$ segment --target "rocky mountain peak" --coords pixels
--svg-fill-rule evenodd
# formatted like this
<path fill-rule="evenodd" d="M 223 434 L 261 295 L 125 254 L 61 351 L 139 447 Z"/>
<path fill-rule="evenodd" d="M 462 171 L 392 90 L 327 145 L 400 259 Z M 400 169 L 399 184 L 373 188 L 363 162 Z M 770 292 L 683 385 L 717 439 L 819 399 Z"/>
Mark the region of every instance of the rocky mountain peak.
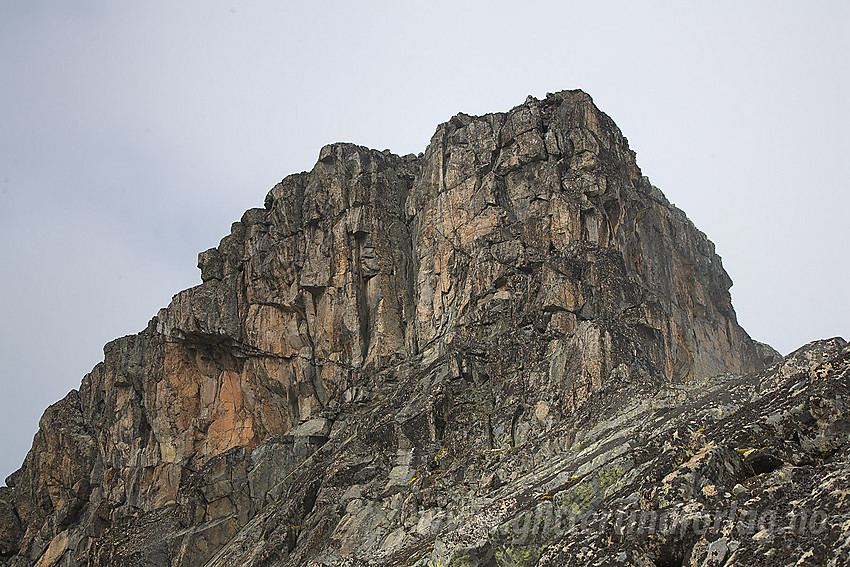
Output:
<path fill-rule="evenodd" d="M 767 372 L 781 358 L 770 347 L 753 341 L 737 323 L 729 292 L 731 283 L 711 242 L 643 176 L 623 134 L 583 91 L 563 91 L 484 117 L 459 114 L 439 126 L 423 154 L 402 156 L 345 143 L 326 145 L 311 171 L 288 176 L 269 191 L 263 208 L 247 210 L 219 245 L 198 255 L 202 284 L 178 293 L 141 333 L 108 343 L 104 358 L 67 397 L 46 410 L 27 460 L 0 492 L 0 565 L 280 565 L 547 564 L 580 564 L 565 526 L 584 478 L 596 492 L 577 508 L 608 505 L 615 488 L 655 494 L 649 471 L 663 478 L 687 450 L 720 455 L 741 482 L 757 467 L 717 448 L 681 410 L 720 432 L 723 417 L 756 403 L 749 393 L 806 372 L 833 378 L 846 367 L 846 346 L 840 339 L 812 348 L 821 355 L 795 355 Z M 824 433 L 845 418 L 837 405 L 809 431 L 839 448 L 847 435 Z M 799 462 L 811 449 L 775 450 L 763 462 Z M 546 505 L 554 510 L 547 528 L 521 535 Z M 669 543 L 689 558 L 696 543 Z M 652 542 L 634 547 L 659 561 Z M 555 507 L 555 493 L 571 497 Z"/>

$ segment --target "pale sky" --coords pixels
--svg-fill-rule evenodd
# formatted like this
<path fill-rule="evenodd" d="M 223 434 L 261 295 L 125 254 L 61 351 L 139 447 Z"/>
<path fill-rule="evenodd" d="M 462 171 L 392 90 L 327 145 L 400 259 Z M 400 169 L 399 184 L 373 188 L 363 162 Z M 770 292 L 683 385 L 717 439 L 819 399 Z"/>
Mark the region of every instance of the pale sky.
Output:
<path fill-rule="evenodd" d="M 850 2 L 525 2 L 216 2 L 0 1 L 0 480 L 21 465 L 44 408 L 66 395 L 101 358 L 104 342 L 139 331 L 179 291 L 200 282 L 196 253 L 216 245 L 246 208 L 262 206 L 265 193 L 285 175 L 311 169 L 323 144 L 342 140 L 402 154 L 423 152 L 437 125 L 459 112 L 478 114 L 511 109 L 531 94 L 541 99 L 550 91 L 581 88 L 622 128 L 646 175 L 710 237 L 734 282 L 733 302 L 745 330 L 785 354 L 811 340 L 838 335 L 850 338 L 850 310 L 844 289 L 850 280 L 847 165 L 850 160 Z"/>

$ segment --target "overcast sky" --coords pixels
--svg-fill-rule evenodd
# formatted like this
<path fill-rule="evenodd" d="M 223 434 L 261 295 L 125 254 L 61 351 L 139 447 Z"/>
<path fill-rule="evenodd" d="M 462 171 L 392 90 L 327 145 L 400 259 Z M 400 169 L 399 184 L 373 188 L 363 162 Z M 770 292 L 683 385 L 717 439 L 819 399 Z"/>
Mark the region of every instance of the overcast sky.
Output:
<path fill-rule="evenodd" d="M 265 193 L 285 175 L 311 169 L 323 144 L 342 140 L 402 154 L 422 152 L 438 124 L 460 111 L 473 114 L 508 110 L 531 95 L 573 88 L 585 89 L 628 137 L 644 173 L 713 240 L 735 284 L 731 292 L 739 320 L 752 336 L 786 353 L 811 340 L 840 334 L 850 339 L 847 164 L 850 159 L 850 3 L 844 2 L 647 2 L 214 2 L 0 1 L 0 451 L 0 480 L 21 465 L 44 408 L 64 396 L 101 359 L 104 342 L 139 330 L 179 290 L 200 283 L 196 253 L 216 245 L 246 208 L 262 206 Z"/>

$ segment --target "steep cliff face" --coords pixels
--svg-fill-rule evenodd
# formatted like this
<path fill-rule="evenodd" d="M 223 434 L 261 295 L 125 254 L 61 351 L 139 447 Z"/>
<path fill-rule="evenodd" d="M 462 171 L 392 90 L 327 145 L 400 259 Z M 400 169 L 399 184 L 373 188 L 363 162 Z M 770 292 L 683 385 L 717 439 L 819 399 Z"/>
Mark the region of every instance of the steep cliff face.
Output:
<path fill-rule="evenodd" d="M 774 361 L 774 352 L 752 341 L 736 322 L 729 294 L 731 283 L 710 241 L 641 174 L 631 150 L 615 124 L 581 91 L 567 91 L 528 101 L 508 112 L 477 117 L 460 114 L 439 126 L 424 155 L 401 157 L 348 144 L 326 145 L 312 171 L 289 176 L 271 190 L 262 209 L 248 210 L 218 246 L 199 255 L 203 284 L 179 293 L 141 333 L 108 343 L 104 358 L 72 393 L 46 410 L 29 456 L 0 493 L 0 564 L 255 565 L 427 560 L 443 528 L 460 522 L 471 501 L 530 472 L 540 463 L 538 438 L 556 429 L 563 434 L 547 446 L 547 456 L 569 451 L 583 415 L 613 393 L 634 390 L 650 395 L 671 384 L 689 384 L 722 374 L 753 372 Z"/>

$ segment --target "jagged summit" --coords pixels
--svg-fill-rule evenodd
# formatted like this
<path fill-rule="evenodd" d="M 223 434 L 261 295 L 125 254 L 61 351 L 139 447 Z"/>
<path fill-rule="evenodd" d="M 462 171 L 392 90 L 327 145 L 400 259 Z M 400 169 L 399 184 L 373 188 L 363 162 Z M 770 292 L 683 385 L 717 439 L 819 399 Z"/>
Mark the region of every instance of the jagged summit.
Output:
<path fill-rule="evenodd" d="M 712 485 L 742 481 L 755 470 L 731 448 L 694 431 L 719 428 L 728 414 L 748 406 L 757 423 L 760 384 L 789 381 L 788 364 L 744 379 L 780 359 L 772 349 L 753 341 L 737 323 L 729 294 L 731 283 L 711 242 L 644 177 L 617 126 L 582 91 L 564 91 L 527 101 L 507 112 L 480 116 L 458 115 L 438 127 L 424 154 L 401 156 L 343 143 L 324 146 L 312 171 L 290 175 L 270 190 L 263 208 L 248 210 L 217 247 L 199 254 L 202 284 L 179 293 L 141 333 L 108 343 L 104 358 L 66 398 L 46 410 L 27 460 L 0 491 L 0 565 L 294 565 L 530 564 L 560 564 L 580 538 L 567 539 L 569 518 L 629 489 L 658 507 L 698 496 L 692 491 L 650 497 L 688 450 L 716 456 L 732 470 Z M 785 464 L 812 454 L 806 435 L 823 440 L 832 451 L 847 440 L 835 425 L 845 417 L 838 405 L 808 424 L 796 453 L 785 447 L 781 430 L 769 458 Z M 837 338 L 793 368 L 825 377 L 817 387 L 827 393 L 846 365 L 847 347 Z M 632 545 L 649 560 L 661 560 L 652 540 Z M 691 557 L 691 540 L 663 544 Z"/>

